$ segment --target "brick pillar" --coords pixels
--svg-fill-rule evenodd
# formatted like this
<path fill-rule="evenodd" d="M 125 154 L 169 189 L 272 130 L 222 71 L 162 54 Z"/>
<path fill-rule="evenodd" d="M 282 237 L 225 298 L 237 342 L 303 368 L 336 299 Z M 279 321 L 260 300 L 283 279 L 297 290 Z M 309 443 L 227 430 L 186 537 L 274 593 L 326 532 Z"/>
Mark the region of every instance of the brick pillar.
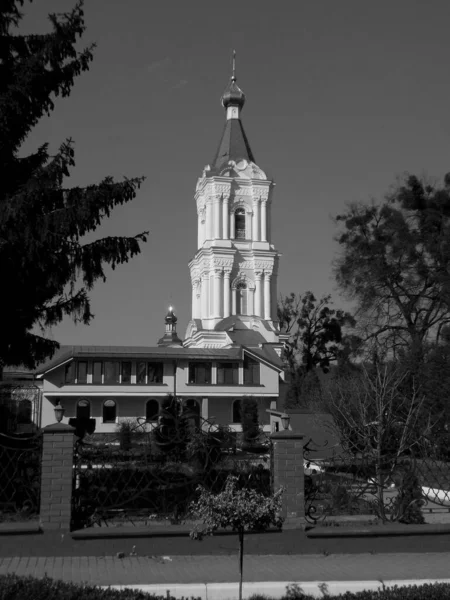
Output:
<path fill-rule="evenodd" d="M 71 513 L 72 485 L 73 461 L 74 435 L 75 429 L 67 424 L 56 423 L 43 428 L 43 440 L 41 486 L 40 520 L 43 531 L 57 529 L 69 531 L 70 527 Z"/>
<path fill-rule="evenodd" d="M 300 526 L 305 523 L 304 488 L 303 447 L 303 442 L 304 434 L 294 432 L 289 430 L 272 433 L 271 436 L 273 447 L 274 491 L 278 490 L 280 487 L 284 487 L 283 500 L 283 507 L 284 527 L 292 527 Z"/>

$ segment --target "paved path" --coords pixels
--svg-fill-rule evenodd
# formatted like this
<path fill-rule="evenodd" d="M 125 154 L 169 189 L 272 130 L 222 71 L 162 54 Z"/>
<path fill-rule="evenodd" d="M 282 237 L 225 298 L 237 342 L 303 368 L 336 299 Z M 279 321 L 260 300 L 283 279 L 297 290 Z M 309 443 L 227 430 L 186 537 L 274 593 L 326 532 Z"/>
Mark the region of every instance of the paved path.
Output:
<path fill-rule="evenodd" d="M 236 582 L 238 578 L 238 562 L 236 556 L 210 556 L 136 557 L 128 556 L 122 559 L 115 557 L 24 557 L 0 558 L 0 574 L 13 573 L 38 577 L 48 576 L 56 579 L 102 586 L 111 585 L 182 584 Z M 450 553 L 409 554 L 311 555 L 291 555 L 247 556 L 244 562 L 244 579 L 248 582 L 283 582 L 340 581 L 444 579 L 450 578 Z"/>

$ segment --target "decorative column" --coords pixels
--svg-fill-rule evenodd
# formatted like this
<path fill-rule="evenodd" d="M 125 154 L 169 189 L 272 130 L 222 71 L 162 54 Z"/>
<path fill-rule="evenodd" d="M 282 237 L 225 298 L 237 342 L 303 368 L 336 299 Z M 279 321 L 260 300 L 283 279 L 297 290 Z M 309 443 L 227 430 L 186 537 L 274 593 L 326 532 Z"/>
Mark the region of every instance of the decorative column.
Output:
<path fill-rule="evenodd" d="M 205 239 L 210 240 L 214 237 L 213 236 L 212 231 L 213 231 L 212 224 L 212 206 L 211 202 L 207 202 L 206 207 L 206 232 Z"/>
<path fill-rule="evenodd" d="M 235 217 L 234 212 L 230 212 L 229 214 L 230 232 L 230 239 L 235 239 Z"/>
<path fill-rule="evenodd" d="M 195 319 L 196 317 L 196 291 L 197 281 L 193 279 L 192 284 L 192 319 Z"/>
<path fill-rule="evenodd" d="M 220 220 L 221 214 L 221 196 L 216 196 L 214 199 L 214 239 L 221 239 L 221 218 Z"/>
<path fill-rule="evenodd" d="M 72 497 L 73 471 L 74 428 L 66 424 L 56 423 L 43 428 L 43 437 L 41 488 L 40 515 L 40 521 L 43 530 L 56 530 L 70 531 Z"/>
<path fill-rule="evenodd" d="M 267 201 L 263 200 L 261 203 L 261 241 L 266 242 L 267 240 Z"/>
<path fill-rule="evenodd" d="M 259 200 L 255 198 L 253 205 L 254 208 L 253 213 L 253 232 L 252 237 L 253 241 L 259 241 L 259 235 L 260 207 Z"/>
<path fill-rule="evenodd" d="M 198 248 L 201 248 L 203 244 L 204 239 L 203 241 L 202 221 L 202 213 L 200 210 L 198 213 Z"/>
<path fill-rule="evenodd" d="M 224 302 L 223 317 L 225 318 L 230 316 L 231 312 L 231 308 L 230 304 L 231 296 L 230 280 L 231 270 L 224 270 Z"/>
<path fill-rule="evenodd" d="M 209 315 L 208 305 L 209 293 L 209 281 L 208 272 L 204 271 L 201 276 L 202 280 L 201 285 L 201 295 L 202 311 L 201 318 L 206 319 Z"/>
<path fill-rule="evenodd" d="M 304 524 L 305 520 L 304 487 L 303 450 L 303 444 L 304 434 L 294 432 L 290 430 L 278 431 L 270 435 L 273 445 L 274 490 L 277 491 L 280 487 L 284 488 L 282 499 L 282 516 L 285 518 L 284 527 L 292 528 Z"/>
<path fill-rule="evenodd" d="M 200 318 L 200 308 L 199 304 L 200 294 L 200 283 L 199 279 L 194 279 L 192 283 L 192 319 L 196 319 Z"/>
<path fill-rule="evenodd" d="M 208 398 L 202 398 L 201 405 L 201 414 L 203 420 L 204 418 L 205 422 L 209 417 L 209 405 Z"/>
<path fill-rule="evenodd" d="M 215 312 L 214 301 L 214 271 L 210 271 L 208 278 L 209 301 L 208 308 L 208 316 L 210 317 L 214 317 Z"/>
<path fill-rule="evenodd" d="M 262 317 L 262 292 L 261 283 L 262 271 L 255 271 L 255 315 Z"/>
<path fill-rule="evenodd" d="M 222 278 L 222 269 L 219 268 L 214 270 L 214 309 L 213 316 L 219 318 L 217 317 L 221 317 L 221 304 L 222 292 L 221 288 Z"/>
<path fill-rule="evenodd" d="M 248 291 L 248 314 L 250 315 L 254 315 L 255 313 L 255 289 L 249 288 Z"/>
<path fill-rule="evenodd" d="M 230 220 L 229 211 L 229 198 L 227 197 L 223 197 L 222 212 L 222 219 L 223 235 L 223 239 L 229 239 L 229 224 Z"/>
<path fill-rule="evenodd" d="M 265 320 L 271 320 L 271 274 L 266 272 L 264 275 L 264 316 Z"/>
<path fill-rule="evenodd" d="M 232 288 L 231 290 L 232 306 L 232 315 L 236 315 L 236 296 L 237 292 L 236 288 Z"/>
<path fill-rule="evenodd" d="M 196 317 L 194 318 L 201 319 L 201 285 L 200 281 L 197 282 L 196 293 Z"/>

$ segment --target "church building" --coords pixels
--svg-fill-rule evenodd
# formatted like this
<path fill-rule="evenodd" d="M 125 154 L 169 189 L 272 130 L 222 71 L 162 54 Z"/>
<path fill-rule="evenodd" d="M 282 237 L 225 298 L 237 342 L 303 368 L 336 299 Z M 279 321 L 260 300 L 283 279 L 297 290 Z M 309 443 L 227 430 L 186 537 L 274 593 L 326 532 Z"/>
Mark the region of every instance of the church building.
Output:
<path fill-rule="evenodd" d="M 234 73 L 221 99 L 225 112 L 225 126 L 214 159 L 204 170 L 197 183 L 194 197 L 197 214 L 197 250 L 189 265 L 192 289 L 192 315 L 183 341 L 178 337 L 176 317 L 171 306 L 165 318 L 165 332 L 155 346 L 62 346 L 52 359 L 39 369 L 37 377 L 42 380 L 42 427 L 55 421 L 54 408 L 59 402 L 65 410 L 63 421 L 75 424 L 77 419 L 91 419 L 97 433 L 113 433 L 121 419 L 139 418 L 150 423 L 156 420 L 161 403 L 170 394 L 204 419 L 228 426 L 237 431 L 241 430 L 241 399 L 250 395 L 258 400 L 259 422 L 266 431 L 270 430 L 269 409 L 279 410 L 279 398 L 284 376 L 281 354 L 283 346 L 277 321 L 277 279 L 279 254 L 271 240 L 271 211 L 274 183 L 257 164 L 241 121 L 245 98 Z"/>

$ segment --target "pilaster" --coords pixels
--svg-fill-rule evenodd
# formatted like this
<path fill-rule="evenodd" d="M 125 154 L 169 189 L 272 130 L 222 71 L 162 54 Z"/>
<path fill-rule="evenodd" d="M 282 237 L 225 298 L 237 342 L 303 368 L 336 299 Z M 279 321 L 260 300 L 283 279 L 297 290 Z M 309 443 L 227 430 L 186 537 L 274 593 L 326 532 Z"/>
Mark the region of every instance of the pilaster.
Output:
<path fill-rule="evenodd" d="M 285 526 L 290 527 L 301 526 L 305 521 L 304 484 L 303 449 L 303 444 L 304 434 L 293 432 L 288 430 L 271 434 L 271 438 L 273 443 L 273 458 L 274 488 L 276 491 L 282 486 L 284 490 L 283 495 L 282 515 L 285 519 Z"/>
<path fill-rule="evenodd" d="M 260 317 L 262 316 L 262 293 L 261 280 L 263 272 L 261 271 L 255 271 L 255 314 Z"/>
<path fill-rule="evenodd" d="M 270 273 L 265 272 L 264 275 L 264 320 L 271 320 L 271 277 Z"/>
<path fill-rule="evenodd" d="M 60 423 L 56 423 L 43 428 L 43 437 L 40 518 L 42 530 L 55 530 L 70 531 L 72 498 L 73 470 L 74 428 L 68 425 Z"/>
<path fill-rule="evenodd" d="M 230 301 L 231 299 L 231 291 L 230 282 L 231 270 L 227 269 L 224 272 L 224 281 L 223 285 L 224 293 L 224 310 L 223 314 L 224 318 L 230 317 L 231 311 Z"/>
<path fill-rule="evenodd" d="M 228 240 L 230 236 L 229 235 L 229 225 L 230 221 L 229 208 L 229 198 L 227 197 L 223 197 L 222 212 L 222 219 L 223 235 L 223 239 Z"/>

